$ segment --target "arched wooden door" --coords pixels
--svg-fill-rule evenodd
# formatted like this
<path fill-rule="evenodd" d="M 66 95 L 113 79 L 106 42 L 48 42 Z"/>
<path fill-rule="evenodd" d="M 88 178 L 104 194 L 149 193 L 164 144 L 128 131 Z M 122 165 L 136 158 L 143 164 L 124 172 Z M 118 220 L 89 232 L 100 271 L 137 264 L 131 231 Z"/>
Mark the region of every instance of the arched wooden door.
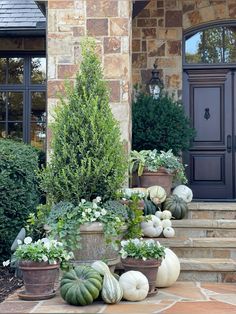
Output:
<path fill-rule="evenodd" d="M 235 27 L 225 26 L 220 26 L 200 31 L 188 37 L 192 40 L 194 36 L 199 40 L 195 53 L 189 55 L 189 51 L 195 52 L 192 46 L 187 45 L 188 39 L 185 42 L 185 60 L 183 91 L 183 99 L 186 111 L 191 121 L 192 126 L 196 129 L 196 135 L 192 143 L 191 149 L 185 156 L 185 160 L 188 165 L 187 169 L 187 173 L 189 181 L 189 186 L 193 189 L 194 197 L 200 199 L 234 199 L 236 196 L 235 183 L 235 171 L 236 135 L 235 100 L 236 86 L 235 79 L 236 45 L 236 34 Z M 217 45 L 220 35 L 230 37 L 230 43 L 225 38 L 220 47 Z M 216 34 L 214 40 L 217 41 L 213 47 L 214 42 L 211 38 L 211 31 Z"/>

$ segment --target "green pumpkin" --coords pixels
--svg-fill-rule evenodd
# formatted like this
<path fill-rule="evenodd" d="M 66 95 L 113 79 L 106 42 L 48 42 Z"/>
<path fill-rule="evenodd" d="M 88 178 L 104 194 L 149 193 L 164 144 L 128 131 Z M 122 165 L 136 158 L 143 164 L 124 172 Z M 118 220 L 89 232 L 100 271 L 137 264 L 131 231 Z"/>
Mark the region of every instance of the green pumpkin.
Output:
<path fill-rule="evenodd" d="M 158 209 L 158 207 L 150 200 L 146 198 L 144 200 L 144 207 L 143 212 L 145 216 L 148 215 L 155 215 L 155 213 Z"/>
<path fill-rule="evenodd" d="M 177 219 L 183 219 L 187 213 L 188 207 L 187 203 L 181 198 L 176 195 L 173 195 L 167 198 L 166 199 L 163 205 L 163 209 L 165 210 L 169 210 L 172 214 L 173 217 Z"/>
<path fill-rule="evenodd" d="M 102 287 L 102 278 L 100 274 L 90 266 L 79 266 L 65 273 L 64 274 L 61 280 L 60 288 L 60 292 L 63 299 L 68 303 L 74 305 L 89 305 L 97 298 Z"/>

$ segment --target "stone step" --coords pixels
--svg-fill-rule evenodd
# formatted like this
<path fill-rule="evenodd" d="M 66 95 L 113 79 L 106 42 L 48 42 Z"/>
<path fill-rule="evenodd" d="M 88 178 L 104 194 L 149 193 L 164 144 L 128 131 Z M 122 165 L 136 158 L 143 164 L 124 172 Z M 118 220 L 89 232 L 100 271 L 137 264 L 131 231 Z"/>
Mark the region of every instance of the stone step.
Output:
<path fill-rule="evenodd" d="M 178 279 L 180 281 L 190 281 L 213 282 L 236 282 L 236 261 L 232 259 L 214 258 L 181 258 L 180 260 L 181 266 L 181 270 L 180 275 Z"/>
<path fill-rule="evenodd" d="M 236 237 L 236 220 L 218 219 L 219 220 L 201 219 L 184 219 L 182 220 L 173 220 L 173 223 L 172 223 L 176 233 L 176 237 L 191 237 L 195 238 L 204 237 L 228 237 L 233 238 L 231 237 Z"/>
<path fill-rule="evenodd" d="M 236 242 L 235 238 L 156 238 L 161 244 L 172 249 L 176 254 L 180 258 L 223 258 L 236 259 Z"/>
<path fill-rule="evenodd" d="M 236 219 L 236 203 L 222 202 L 191 202 L 188 206 L 189 209 L 188 214 L 188 218 L 191 219 Z"/>

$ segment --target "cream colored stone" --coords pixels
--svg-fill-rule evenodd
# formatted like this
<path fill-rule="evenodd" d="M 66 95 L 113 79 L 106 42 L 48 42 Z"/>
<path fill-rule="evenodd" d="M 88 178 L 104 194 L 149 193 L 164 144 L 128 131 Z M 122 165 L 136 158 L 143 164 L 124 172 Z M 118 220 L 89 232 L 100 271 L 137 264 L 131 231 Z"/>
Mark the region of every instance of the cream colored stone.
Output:
<path fill-rule="evenodd" d="M 119 8 L 118 6 L 119 10 L 119 16 L 122 17 L 127 17 L 128 19 L 131 9 L 130 7 L 131 3 L 132 2 L 125 0 L 120 0 L 118 4 Z"/>
<path fill-rule="evenodd" d="M 181 265 L 181 270 L 187 270 L 193 271 L 191 270 L 200 271 L 236 271 L 236 261 L 235 261 L 231 259 L 209 258 L 182 258 L 180 259 Z"/>
<path fill-rule="evenodd" d="M 210 7 L 206 7 L 199 9 L 199 12 L 201 16 L 202 20 L 204 23 L 209 22 L 213 20 L 215 20 L 215 14 L 214 7 L 212 6 L 208 6 Z"/>
<path fill-rule="evenodd" d="M 104 74 L 105 78 L 123 78 L 128 77 L 128 73 L 130 64 L 129 56 L 128 54 L 126 55 L 108 55 L 104 56 Z"/>
<path fill-rule="evenodd" d="M 173 29 L 157 29 L 157 39 L 162 40 L 175 40 L 182 39 L 182 32 L 181 28 L 177 28 Z"/>
<path fill-rule="evenodd" d="M 129 36 L 122 36 L 121 39 L 121 49 L 122 53 L 126 54 L 129 53 L 130 49 L 130 40 Z"/>
<path fill-rule="evenodd" d="M 56 77 L 56 62 L 55 58 L 49 55 L 48 57 L 48 61 L 47 76 L 48 79 L 55 79 Z"/>

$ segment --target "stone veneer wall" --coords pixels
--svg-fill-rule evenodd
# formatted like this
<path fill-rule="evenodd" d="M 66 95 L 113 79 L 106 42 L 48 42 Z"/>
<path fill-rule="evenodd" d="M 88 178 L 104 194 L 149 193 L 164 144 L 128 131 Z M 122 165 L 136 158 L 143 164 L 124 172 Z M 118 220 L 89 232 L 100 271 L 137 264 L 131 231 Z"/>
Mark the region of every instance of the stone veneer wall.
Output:
<path fill-rule="evenodd" d="M 133 34 L 132 45 L 133 51 L 132 55 L 133 77 L 133 83 L 145 83 L 151 78 L 151 70 L 155 62 L 158 66 L 166 89 L 171 92 L 174 92 L 176 96 L 180 97 L 182 92 L 182 36 L 184 30 L 206 23 L 217 20 L 229 20 L 236 19 L 236 0 L 151 0 L 147 7 L 133 20 Z"/>
<path fill-rule="evenodd" d="M 83 36 L 91 36 L 96 38 L 97 46 L 97 50 L 103 65 L 105 78 L 108 82 L 111 92 L 110 102 L 113 113 L 120 123 L 121 127 L 122 137 L 127 143 L 127 150 L 130 146 L 130 88 L 132 72 L 131 65 L 131 56 L 130 52 L 132 24 L 132 2 L 124 0 L 48 0 L 48 102 L 49 122 L 51 118 L 51 113 L 58 100 L 57 93 L 64 91 L 64 78 L 74 81 L 76 72 L 79 68 L 80 61 L 81 57 L 80 52 L 80 41 Z M 48 141 L 50 141 L 50 134 L 48 134 Z"/>

